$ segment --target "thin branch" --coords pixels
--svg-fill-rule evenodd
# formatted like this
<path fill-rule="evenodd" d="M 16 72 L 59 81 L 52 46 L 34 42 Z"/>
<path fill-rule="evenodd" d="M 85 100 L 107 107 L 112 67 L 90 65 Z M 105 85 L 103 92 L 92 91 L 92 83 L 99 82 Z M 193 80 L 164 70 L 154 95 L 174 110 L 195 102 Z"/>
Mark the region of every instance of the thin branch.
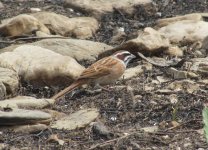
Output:
<path fill-rule="evenodd" d="M 56 38 L 61 39 L 72 39 L 68 37 L 54 36 L 50 36 L 48 37 L 30 37 L 18 38 L 14 40 L 8 41 L 0 41 L 0 43 L 11 44 L 17 43 L 19 41 L 36 40 L 43 39 L 52 39 Z"/>

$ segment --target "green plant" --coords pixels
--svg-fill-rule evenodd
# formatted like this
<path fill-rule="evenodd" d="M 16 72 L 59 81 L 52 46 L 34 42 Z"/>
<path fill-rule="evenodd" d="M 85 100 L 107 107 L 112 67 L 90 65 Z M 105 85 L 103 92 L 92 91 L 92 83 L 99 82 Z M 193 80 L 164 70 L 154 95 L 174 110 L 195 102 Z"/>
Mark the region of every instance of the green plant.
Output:
<path fill-rule="evenodd" d="M 205 137 L 206 137 L 208 143 L 208 107 L 205 107 L 203 110 L 202 114 L 203 118 L 204 126 Z"/>

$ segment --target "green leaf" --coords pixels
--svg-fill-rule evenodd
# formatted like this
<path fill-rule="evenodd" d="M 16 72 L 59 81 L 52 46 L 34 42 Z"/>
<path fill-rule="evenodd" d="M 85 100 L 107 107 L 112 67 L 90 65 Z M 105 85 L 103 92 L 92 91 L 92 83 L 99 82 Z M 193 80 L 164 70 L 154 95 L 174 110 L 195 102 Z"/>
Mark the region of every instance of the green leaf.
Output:
<path fill-rule="evenodd" d="M 205 136 L 207 140 L 208 143 L 208 109 L 206 106 L 203 110 L 202 114 L 203 116 L 204 128 Z"/>

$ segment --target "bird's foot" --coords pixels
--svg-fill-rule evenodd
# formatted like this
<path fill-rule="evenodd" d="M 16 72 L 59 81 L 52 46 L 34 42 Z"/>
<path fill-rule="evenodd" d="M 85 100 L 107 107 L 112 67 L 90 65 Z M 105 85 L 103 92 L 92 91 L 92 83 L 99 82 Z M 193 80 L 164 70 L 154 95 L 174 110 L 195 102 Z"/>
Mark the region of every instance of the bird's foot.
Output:
<path fill-rule="evenodd" d="M 109 86 L 105 87 L 99 85 L 95 85 L 93 90 L 89 89 L 85 89 L 85 92 L 89 94 L 98 94 L 102 92 L 103 91 L 111 92 L 113 89 L 114 88 Z"/>
<path fill-rule="evenodd" d="M 100 89 L 102 90 L 100 91 L 104 91 L 111 92 L 114 88 L 108 85 L 105 87 L 98 85 L 95 86 L 98 87 Z"/>
<path fill-rule="evenodd" d="M 85 89 L 85 92 L 88 94 L 98 94 L 102 92 L 102 89 L 98 89 L 94 90 Z"/>

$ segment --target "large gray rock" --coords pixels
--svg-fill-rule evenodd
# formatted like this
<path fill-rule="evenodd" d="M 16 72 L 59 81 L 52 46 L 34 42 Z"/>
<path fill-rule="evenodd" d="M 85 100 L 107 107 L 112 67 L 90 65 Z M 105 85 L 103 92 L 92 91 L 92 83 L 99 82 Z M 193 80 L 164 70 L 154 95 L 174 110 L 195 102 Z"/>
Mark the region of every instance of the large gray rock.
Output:
<path fill-rule="evenodd" d="M 133 53 L 141 52 L 146 53 L 155 53 L 163 51 L 168 49 L 170 45 L 169 40 L 166 38 L 159 32 L 150 27 L 148 27 L 144 29 L 144 31 L 138 33 L 138 37 L 134 39 L 128 41 L 124 43 L 117 47 L 107 50 L 100 54 L 100 57 L 103 57 L 111 54 L 118 50 L 127 50 Z"/>
<path fill-rule="evenodd" d="M 95 33 L 99 27 L 99 25 L 96 19 L 91 17 L 83 17 L 69 18 L 65 16 L 51 12 L 36 12 L 38 13 L 30 14 L 36 18 L 42 23 L 49 28 L 51 32 L 64 36 L 71 36 L 82 39 L 85 39 L 93 36 L 93 33 Z"/>
<path fill-rule="evenodd" d="M 18 74 L 23 80 L 28 81 L 37 85 L 46 85 L 44 84 L 51 85 L 58 85 L 62 84 L 63 85 L 67 85 L 77 78 L 81 73 L 84 69 L 84 67 L 79 64 L 72 58 L 68 56 L 64 56 L 47 49 L 36 46 L 28 45 L 22 45 L 11 52 L 7 52 L 0 54 L 0 67 L 8 68 L 11 69 L 15 70 Z"/>
<path fill-rule="evenodd" d="M 44 25 L 34 17 L 29 15 L 23 14 L 16 16 L 12 18 L 7 19 L 2 21 L 2 24 L 0 26 L 0 31 L 1 35 L 8 36 L 19 36 L 27 34 L 32 34 L 32 32 L 37 31 L 41 31 L 45 33 L 50 34 L 50 32 L 46 26 Z"/>
<path fill-rule="evenodd" d="M 157 20 L 156 23 L 156 27 L 162 27 L 166 26 L 170 24 L 172 24 L 178 21 L 187 20 L 200 21 L 204 20 L 204 16 L 207 16 L 208 14 L 206 13 L 193 13 L 191 14 L 187 14 L 182 16 L 178 16 L 169 18 L 165 18 Z"/>
<path fill-rule="evenodd" d="M 144 11 L 147 13 L 154 13 L 155 11 L 155 7 L 152 2 L 152 0 L 95 0 L 73 0 L 75 1 L 69 0 L 65 0 L 65 5 L 75 9 L 78 9 L 84 11 L 97 17 L 98 19 L 101 15 L 115 11 L 114 10 L 114 8 L 118 9 L 122 12 L 131 15 L 135 13 L 136 13 L 136 8 L 140 6 L 143 8 L 143 13 Z"/>
<path fill-rule="evenodd" d="M 169 42 L 176 44 L 180 43 L 184 43 L 188 42 L 189 43 L 193 43 L 197 41 L 203 41 L 203 40 L 208 34 L 208 22 L 203 21 L 187 20 L 181 20 L 183 21 L 178 21 L 170 24 L 159 29 L 158 31 L 162 34 L 167 38 L 171 41 Z"/>
<path fill-rule="evenodd" d="M 50 114 L 40 111 L 36 110 L 32 110 L 16 109 L 12 109 L 14 110 L 3 112 L 5 111 L 0 111 L 0 125 L 13 125 L 28 124 L 45 123 L 49 123 L 51 120 L 52 119 Z"/>
<path fill-rule="evenodd" d="M 92 63 L 92 62 L 96 61 L 99 54 L 107 50 L 112 48 L 112 47 L 108 45 L 103 43 L 95 42 L 87 40 L 68 39 L 60 39 L 56 38 L 58 39 L 47 39 L 31 43 L 31 45 L 38 46 L 42 47 L 43 48 L 49 49 L 55 52 L 65 56 L 70 56 L 80 62 L 81 61 L 87 61 Z M 13 45 L 0 50 L 0 53 L 4 52 L 13 51 L 19 45 Z"/>

